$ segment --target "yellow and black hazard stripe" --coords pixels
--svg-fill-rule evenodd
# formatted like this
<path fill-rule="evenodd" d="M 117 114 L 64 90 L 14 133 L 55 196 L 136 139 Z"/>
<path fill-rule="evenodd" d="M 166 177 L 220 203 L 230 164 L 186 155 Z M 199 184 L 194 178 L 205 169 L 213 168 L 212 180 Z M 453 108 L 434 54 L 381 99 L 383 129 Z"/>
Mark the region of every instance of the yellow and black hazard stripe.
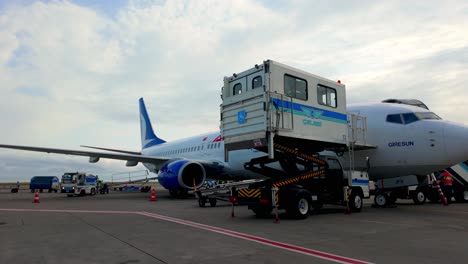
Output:
<path fill-rule="evenodd" d="M 246 189 L 242 189 L 238 190 L 238 196 L 244 198 L 257 198 L 261 197 L 261 189 L 252 189 L 244 188 Z"/>
<path fill-rule="evenodd" d="M 275 204 L 278 205 L 279 205 L 279 191 L 276 191 L 275 194 Z"/>
<path fill-rule="evenodd" d="M 322 165 L 325 165 L 325 161 L 322 160 L 306 154 L 300 153 L 300 152 L 296 150 L 276 143 L 275 142 L 274 147 L 278 149 L 300 157 L 310 161 L 312 161 Z"/>
<path fill-rule="evenodd" d="M 319 171 L 308 173 L 294 177 L 290 178 L 280 181 L 274 183 L 273 186 L 274 187 L 279 187 L 287 185 L 301 181 L 306 180 L 311 178 L 322 174 L 325 173 L 325 170 L 319 170 Z"/>

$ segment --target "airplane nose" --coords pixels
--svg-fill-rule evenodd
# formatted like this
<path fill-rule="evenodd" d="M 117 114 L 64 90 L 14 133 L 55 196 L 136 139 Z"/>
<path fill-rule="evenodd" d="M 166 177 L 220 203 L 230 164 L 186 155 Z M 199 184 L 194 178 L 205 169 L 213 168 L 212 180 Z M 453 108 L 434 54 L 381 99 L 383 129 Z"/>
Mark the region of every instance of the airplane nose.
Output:
<path fill-rule="evenodd" d="M 445 138 L 447 157 L 453 166 L 458 163 L 463 161 L 468 160 L 468 126 L 467 126 L 450 122 L 445 124 Z"/>

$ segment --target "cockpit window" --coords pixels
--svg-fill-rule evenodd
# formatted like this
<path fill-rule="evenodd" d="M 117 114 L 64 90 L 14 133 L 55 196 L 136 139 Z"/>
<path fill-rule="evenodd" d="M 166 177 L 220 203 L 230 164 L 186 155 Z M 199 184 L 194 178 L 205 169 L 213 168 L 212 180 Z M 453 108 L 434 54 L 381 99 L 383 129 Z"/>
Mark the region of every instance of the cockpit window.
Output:
<path fill-rule="evenodd" d="M 421 120 L 426 120 L 430 119 L 435 120 L 441 120 L 441 118 L 432 112 L 416 112 L 418 113 L 413 113 L 393 114 L 387 115 L 386 120 L 386 121 L 390 123 L 403 124 L 408 124 Z"/>
<path fill-rule="evenodd" d="M 386 121 L 392 123 L 403 124 L 401 117 L 401 115 L 399 114 L 390 114 L 392 115 L 388 115 Z"/>
<path fill-rule="evenodd" d="M 403 114 L 402 114 L 404 121 L 405 124 L 409 124 L 415 122 L 419 120 L 417 116 L 413 113 L 405 113 Z"/>
<path fill-rule="evenodd" d="M 422 120 L 424 119 L 428 119 L 441 120 L 441 118 L 439 116 L 432 112 L 418 112 L 420 113 L 415 113 L 418 118 Z"/>

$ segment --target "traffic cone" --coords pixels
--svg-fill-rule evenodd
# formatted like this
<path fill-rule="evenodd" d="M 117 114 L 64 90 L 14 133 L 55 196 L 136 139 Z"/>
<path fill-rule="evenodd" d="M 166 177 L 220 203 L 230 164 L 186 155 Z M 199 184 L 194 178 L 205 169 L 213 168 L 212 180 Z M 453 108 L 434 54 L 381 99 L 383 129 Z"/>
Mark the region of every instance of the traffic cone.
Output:
<path fill-rule="evenodd" d="M 157 201 L 156 196 L 156 191 L 155 187 L 152 187 L 151 196 L 150 202 L 151 201 Z"/>
<path fill-rule="evenodd" d="M 37 189 L 36 188 L 35 193 L 33 203 L 40 203 L 39 198 L 39 193 Z"/>

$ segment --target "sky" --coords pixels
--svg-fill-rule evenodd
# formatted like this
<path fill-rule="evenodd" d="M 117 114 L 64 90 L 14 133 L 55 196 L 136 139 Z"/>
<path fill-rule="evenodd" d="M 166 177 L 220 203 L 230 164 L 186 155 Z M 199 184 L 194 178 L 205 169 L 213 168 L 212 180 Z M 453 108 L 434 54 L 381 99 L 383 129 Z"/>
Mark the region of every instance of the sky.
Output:
<path fill-rule="evenodd" d="M 223 77 L 245 70 L 267 59 L 271 59 L 332 80 L 341 80 L 346 86 L 348 103 L 375 102 L 390 98 L 414 98 L 423 101 L 433 111 L 444 119 L 468 124 L 467 84 L 468 80 L 468 1 L 318 1 L 300 0 L 218 1 L 214 0 L 128 1 L 121 0 L 95 1 L 41 1 L 21 0 L 0 2 L 0 143 L 76 149 L 82 144 L 139 151 L 141 147 L 139 127 L 138 98 L 143 97 L 157 135 L 167 141 L 218 130 L 220 97 Z M 60 175 L 67 171 L 83 171 L 100 175 L 105 178 L 143 170 L 142 165 L 127 169 L 122 161 L 101 160 L 98 164 L 89 164 L 88 158 L 0 149 L 0 181 L 27 181 L 34 175 Z"/>

